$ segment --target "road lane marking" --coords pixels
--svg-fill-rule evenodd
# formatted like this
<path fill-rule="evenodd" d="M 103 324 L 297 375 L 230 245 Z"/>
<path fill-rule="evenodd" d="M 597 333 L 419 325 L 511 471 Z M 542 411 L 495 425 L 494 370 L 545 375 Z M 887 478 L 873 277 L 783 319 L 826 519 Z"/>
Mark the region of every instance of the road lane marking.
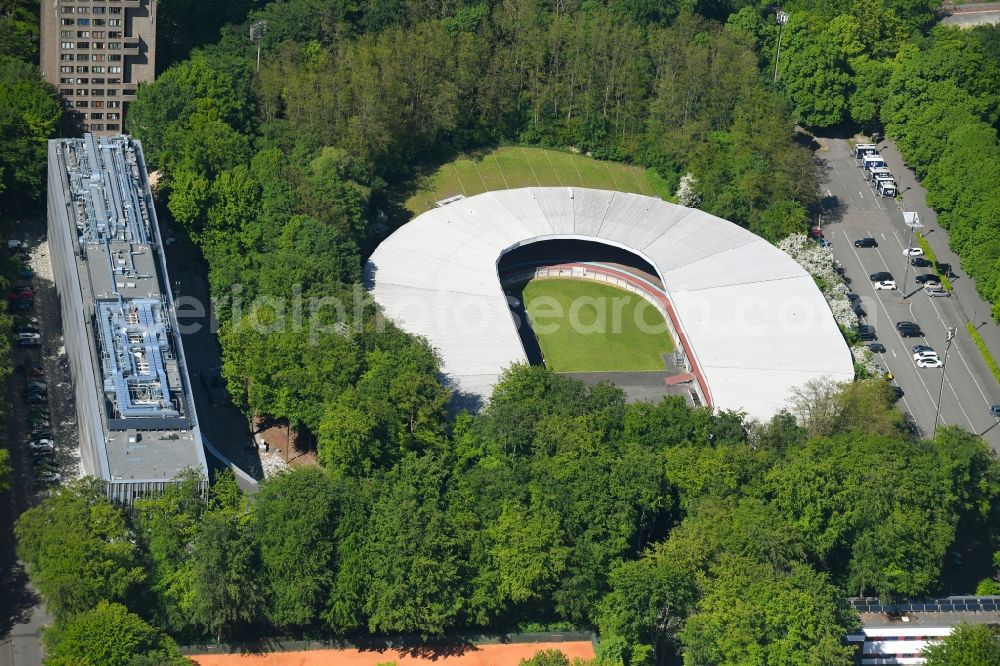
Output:
<path fill-rule="evenodd" d="M 931 404 L 938 412 L 937 404 L 932 393 L 921 375 L 918 368 L 914 365 L 914 369 L 918 380 L 925 390 L 930 400 Z M 886 307 L 881 298 L 880 291 L 873 288 L 875 300 L 882 309 L 886 316 L 886 321 L 892 324 L 892 319 Z M 900 341 L 904 349 L 906 348 L 906 343 L 893 323 L 893 330 L 897 337 Z M 851 245 L 851 249 L 862 268 L 862 272 L 865 270 L 864 265 L 860 258 L 855 248 Z M 885 261 L 878 249 L 879 248 L 875 248 L 883 262 Z M 916 416 L 911 410 L 911 415 Z"/>

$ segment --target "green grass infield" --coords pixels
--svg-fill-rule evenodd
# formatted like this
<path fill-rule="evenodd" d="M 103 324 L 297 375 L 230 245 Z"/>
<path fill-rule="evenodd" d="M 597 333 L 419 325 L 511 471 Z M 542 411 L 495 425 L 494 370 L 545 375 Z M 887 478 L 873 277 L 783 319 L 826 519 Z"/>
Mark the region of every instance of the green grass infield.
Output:
<path fill-rule="evenodd" d="M 530 281 L 524 288 L 522 296 L 546 366 L 557 372 L 647 371 L 665 369 L 662 354 L 674 352 L 675 346 L 661 313 L 638 295 L 607 285 L 586 280 L 543 278 Z"/>

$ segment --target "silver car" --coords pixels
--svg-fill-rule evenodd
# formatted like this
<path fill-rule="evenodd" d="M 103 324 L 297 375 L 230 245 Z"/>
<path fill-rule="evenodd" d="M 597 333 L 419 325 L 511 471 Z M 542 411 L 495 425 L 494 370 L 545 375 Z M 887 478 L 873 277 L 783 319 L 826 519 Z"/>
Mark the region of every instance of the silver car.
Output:
<path fill-rule="evenodd" d="M 931 286 L 927 285 L 929 286 L 925 286 L 924 291 L 928 297 L 950 297 L 951 293 L 939 286 Z"/>

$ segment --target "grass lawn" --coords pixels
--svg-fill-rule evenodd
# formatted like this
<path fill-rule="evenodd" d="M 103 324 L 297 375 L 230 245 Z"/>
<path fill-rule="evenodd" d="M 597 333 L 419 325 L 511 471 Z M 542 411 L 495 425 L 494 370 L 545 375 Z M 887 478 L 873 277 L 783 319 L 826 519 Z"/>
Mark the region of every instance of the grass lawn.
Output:
<path fill-rule="evenodd" d="M 547 367 L 558 372 L 664 370 L 661 354 L 674 351 L 674 343 L 659 311 L 638 296 L 604 284 L 583 280 L 550 278 L 532 280 L 524 288 L 522 297 Z"/>
<path fill-rule="evenodd" d="M 406 208 L 416 215 L 433 208 L 436 201 L 459 194 L 470 196 L 487 191 L 534 186 L 572 186 L 614 190 L 668 198 L 672 195 L 666 188 L 666 183 L 654 173 L 641 168 L 613 162 L 600 161 L 581 155 L 562 151 L 527 147 L 502 147 L 479 156 L 459 159 L 443 165 L 419 183 L 417 192 L 407 200 Z"/>

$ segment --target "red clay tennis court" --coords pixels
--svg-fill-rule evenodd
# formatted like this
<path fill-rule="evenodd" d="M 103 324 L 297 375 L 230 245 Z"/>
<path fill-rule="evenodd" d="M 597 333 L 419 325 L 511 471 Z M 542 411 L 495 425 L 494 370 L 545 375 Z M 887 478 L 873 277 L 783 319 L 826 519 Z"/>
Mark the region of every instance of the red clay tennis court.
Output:
<path fill-rule="evenodd" d="M 559 649 L 572 660 L 576 658 L 592 659 L 595 655 L 593 645 L 588 641 L 572 642 L 497 644 L 479 645 L 465 649 L 459 654 L 412 655 L 409 651 L 390 649 L 378 651 L 349 649 L 339 650 L 323 650 L 261 654 L 194 655 L 190 656 L 199 666 L 373 666 L 395 661 L 396 666 L 517 666 L 522 659 L 531 658 L 538 650 Z"/>

